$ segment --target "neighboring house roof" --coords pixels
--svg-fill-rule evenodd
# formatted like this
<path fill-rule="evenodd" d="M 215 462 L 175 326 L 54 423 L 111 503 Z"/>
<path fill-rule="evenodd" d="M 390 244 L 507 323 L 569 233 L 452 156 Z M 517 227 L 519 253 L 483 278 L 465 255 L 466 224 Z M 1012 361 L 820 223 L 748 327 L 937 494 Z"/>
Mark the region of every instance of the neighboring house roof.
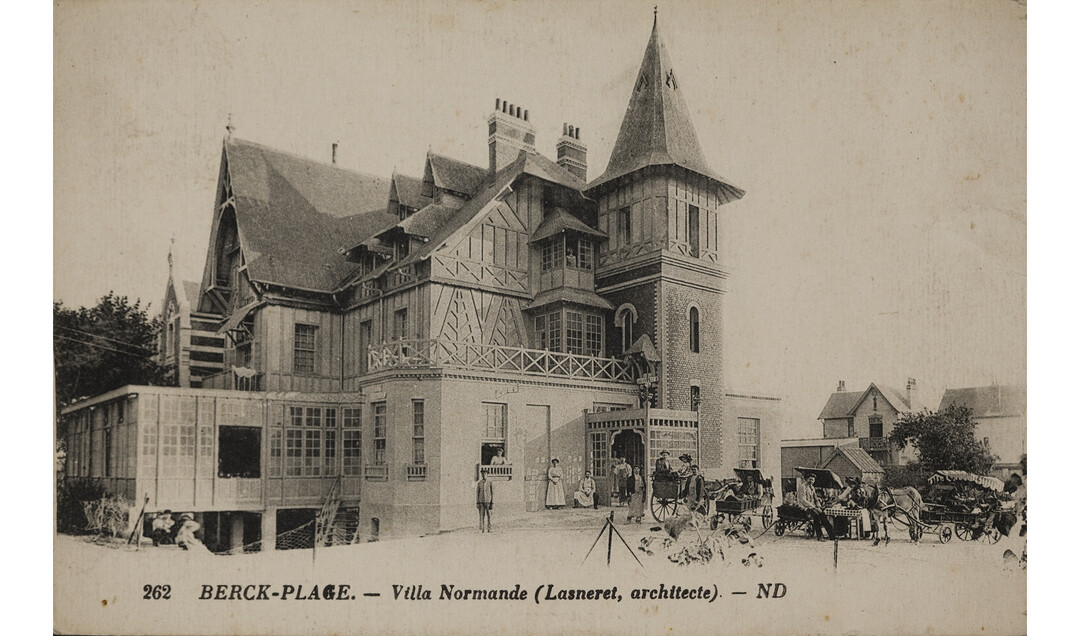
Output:
<path fill-rule="evenodd" d="M 607 238 L 607 233 L 589 226 L 566 210 L 556 207 L 547 215 L 530 238 L 530 242 L 537 242 L 568 230 L 591 236 L 602 238 Z"/>
<path fill-rule="evenodd" d="M 420 210 L 431 202 L 430 198 L 422 197 L 422 188 L 423 180 L 420 178 L 399 174 L 394 174 L 392 178 L 398 202 L 409 207 Z"/>
<path fill-rule="evenodd" d="M 355 245 L 398 220 L 386 212 L 390 180 L 314 161 L 234 138 L 225 140 L 225 153 L 235 206 L 238 228 L 250 280 L 312 291 L 331 291 L 358 266 L 343 259 L 339 247 Z"/>
<path fill-rule="evenodd" d="M 835 457 L 842 456 L 852 463 L 856 468 L 864 474 L 873 473 L 884 474 L 884 468 L 864 450 L 857 446 L 851 445 L 836 447 L 821 466 L 827 467 Z"/>
<path fill-rule="evenodd" d="M 849 417 L 860 400 L 862 393 L 856 392 L 836 392 L 830 396 L 825 406 L 818 419 L 832 419 Z"/>
<path fill-rule="evenodd" d="M 439 188 L 465 194 L 471 196 L 487 175 L 487 169 L 428 151 L 428 158 L 434 185 Z"/>
<path fill-rule="evenodd" d="M 898 412 L 910 411 L 912 407 L 905 394 L 894 388 L 886 386 L 880 386 L 872 383 L 862 392 L 835 392 L 830 397 L 818 418 L 820 420 L 846 418 L 853 416 L 859 405 L 875 390 L 882 395 L 889 404 Z"/>
<path fill-rule="evenodd" d="M 523 307 L 523 309 L 533 309 L 559 302 L 564 302 L 610 310 L 614 309 L 613 305 L 609 302 L 590 290 L 568 287 L 560 287 L 555 289 L 544 291 L 536 295 L 535 299 Z"/>
<path fill-rule="evenodd" d="M 943 409 L 951 405 L 962 405 L 972 410 L 972 418 L 993 416 L 1002 417 L 1025 415 L 1026 409 L 1026 387 L 1018 385 L 993 386 L 975 387 L 955 389 L 947 389 L 942 398 L 939 409 Z"/>
<path fill-rule="evenodd" d="M 619 133 L 604 173 L 589 185 L 590 189 L 647 166 L 666 165 L 677 165 L 720 182 L 729 197 L 737 199 L 745 195 L 744 191 L 729 184 L 711 169 L 703 154 L 682 92 L 684 88 L 675 73 L 655 19 L 653 28 Z"/>

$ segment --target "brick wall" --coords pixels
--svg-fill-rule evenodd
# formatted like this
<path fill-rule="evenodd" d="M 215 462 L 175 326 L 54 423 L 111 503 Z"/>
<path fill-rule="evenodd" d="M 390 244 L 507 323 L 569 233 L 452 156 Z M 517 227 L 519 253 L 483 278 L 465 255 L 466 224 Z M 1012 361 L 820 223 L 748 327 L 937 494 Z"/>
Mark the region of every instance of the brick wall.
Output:
<path fill-rule="evenodd" d="M 701 401 L 699 406 L 700 452 L 699 464 L 703 469 L 732 468 L 735 450 L 725 448 L 726 439 L 735 435 L 724 422 L 724 393 L 722 331 L 723 325 L 721 295 L 695 289 L 670 281 L 661 281 L 660 292 L 664 330 L 659 348 L 663 359 L 660 382 L 660 401 L 664 408 L 690 410 L 690 388 L 693 383 L 700 387 Z M 699 308 L 699 353 L 690 352 L 690 334 L 689 309 L 692 303 Z"/>

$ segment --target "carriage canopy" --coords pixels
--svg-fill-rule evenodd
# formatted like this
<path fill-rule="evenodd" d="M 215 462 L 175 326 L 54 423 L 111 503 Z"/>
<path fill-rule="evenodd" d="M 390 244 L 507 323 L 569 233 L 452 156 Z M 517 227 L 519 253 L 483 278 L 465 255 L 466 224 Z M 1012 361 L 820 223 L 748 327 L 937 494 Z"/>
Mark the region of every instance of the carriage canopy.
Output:
<path fill-rule="evenodd" d="M 808 477 L 812 475 L 815 477 L 815 485 L 819 488 L 829 488 L 841 490 L 844 488 L 843 482 L 836 474 L 829 470 L 825 469 L 814 468 L 796 467 L 795 470 L 802 474 L 804 478 Z"/>
<path fill-rule="evenodd" d="M 765 480 L 759 469 L 753 469 L 733 468 L 736 475 L 740 480 L 749 477 L 751 483 L 763 483 Z"/>
<path fill-rule="evenodd" d="M 932 475 L 928 480 L 930 484 L 934 484 L 944 482 L 962 482 L 974 484 L 991 491 L 996 492 L 1002 492 L 1004 489 L 1004 482 L 994 477 L 973 474 L 965 471 L 953 470 L 939 470 Z"/>

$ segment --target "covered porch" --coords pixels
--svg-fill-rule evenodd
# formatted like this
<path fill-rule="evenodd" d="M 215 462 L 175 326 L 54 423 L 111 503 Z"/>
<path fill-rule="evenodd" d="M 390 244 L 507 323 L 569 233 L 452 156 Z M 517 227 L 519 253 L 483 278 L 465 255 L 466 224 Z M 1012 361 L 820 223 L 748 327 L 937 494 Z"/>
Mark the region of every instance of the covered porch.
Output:
<path fill-rule="evenodd" d="M 662 450 L 667 450 L 675 461 L 682 454 L 690 454 L 696 461 L 699 456 L 700 444 L 698 412 L 647 407 L 586 414 L 586 455 L 596 483 L 599 501 L 604 504 L 618 503 L 613 469 L 618 457 L 625 457 L 630 467 L 639 469 L 646 482 L 650 482 L 656 460 Z"/>

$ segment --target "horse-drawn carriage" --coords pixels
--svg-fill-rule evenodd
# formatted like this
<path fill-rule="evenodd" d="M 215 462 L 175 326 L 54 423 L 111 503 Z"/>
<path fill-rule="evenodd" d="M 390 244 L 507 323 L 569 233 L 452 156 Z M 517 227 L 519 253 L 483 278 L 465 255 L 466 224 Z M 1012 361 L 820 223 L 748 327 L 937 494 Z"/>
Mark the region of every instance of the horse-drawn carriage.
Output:
<path fill-rule="evenodd" d="M 771 479 L 766 479 L 758 469 L 744 469 L 736 468 L 734 471 L 738 479 L 733 483 L 711 492 L 707 485 L 706 490 L 715 502 L 714 506 L 715 512 L 711 519 L 711 526 L 714 530 L 725 520 L 732 524 L 739 523 L 748 531 L 751 526 L 753 517 L 760 518 L 763 528 L 768 528 L 772 523 L 774 517 L 772 504 L 773 500 L 773 492 Z"/>
<path fill-rule="evenodd" d="M 813 522 L 807 512 L 794 505 L 784 504 L 777 509 L 777 519 L 773 529 L 776 536 L 783 536 L 787 531 L 802 530 L 809 534 L 813 532 Z M 844 487 L 840 478 L 830 470 L 814 468 L 796 467 L 796 471 L 803 475 L 804 479 L 813 476 L 815 480 L 814 488 L 819 501 L 831 501 L 842 491 Z"/>
<path fill-rule="evenodd" d="M 1004 482 L 996 478 L 954 470 L 941 470 L 930 476 L 928 489 L 924 497 L 925 503 L 916 526 L 921 536 L 923 531 L 937 533 L 940 543 L 948 543 L 954 535 L 962 541 L 977 540 L 988 543 L 996 543 L 1001 537 L 1000 531 L 992 525 L 992 517 L 1000 508 L 999 496 L 1004 490 Z"/>
<path fill-rule="evenodd" d="M 739 522 L 748 530 L 753 516 L 760 516 L 763 526 L 767 528 L 771 524 L 773 516 L 772 502 L 773 496 L 771 480 L 764 478 L 758 469 L 735 469 L 737 479 L 715 480 L 703 480 L 702 499 L 698 505 L 705 516 L 709 516 L 709 501 L 715 501 L 715 514 L 710 518 L 713 530 L 725 519 L 733 523 Z M 679 472 L 653 475 L 650 502 L 650 510 L 654 518 L 661 522 L 671 516 L 677 516 L 681 510 L 691 506 L 687 499 L 692 475 Z"/>

